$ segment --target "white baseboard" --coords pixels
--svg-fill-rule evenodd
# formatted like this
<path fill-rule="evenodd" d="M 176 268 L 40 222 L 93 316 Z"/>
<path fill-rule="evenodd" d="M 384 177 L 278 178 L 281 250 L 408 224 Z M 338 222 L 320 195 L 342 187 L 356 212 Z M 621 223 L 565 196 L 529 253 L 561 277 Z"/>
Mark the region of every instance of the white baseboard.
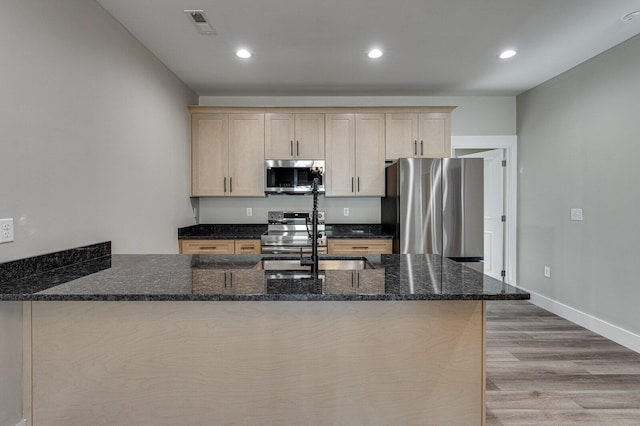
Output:
<path fill-rule="evenodd" d="M 634 333 L 612 324 L 586 313 L 519 286 L 519 288 L 530 293 L 532 303 L 559 316 L 611 340 L 636 352 L 640 353 L 640 335 Z"/>

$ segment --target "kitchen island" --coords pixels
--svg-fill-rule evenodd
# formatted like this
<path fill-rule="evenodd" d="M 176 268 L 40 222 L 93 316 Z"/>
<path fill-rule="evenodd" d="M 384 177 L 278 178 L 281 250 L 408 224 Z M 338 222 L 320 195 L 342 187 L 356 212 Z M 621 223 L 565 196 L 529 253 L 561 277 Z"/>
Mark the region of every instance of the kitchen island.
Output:
<path fill-rule="evenodd" d="M 308 276 L 304 271 L 264 270 L 263 255 L 109 255 L 0 285 L 0 300 L 24 300 L 24 334 L 25 414 L 34 426 L 53 424 L 168 424 L 377 425 L 428 424 L 467 425 L 484 423 L 484 333 L 486 300 L 529 299 L 529 295 L 455 262 L 433 255 L 374 255 L 353 258 L 368 269 L 321 271 L 318 277 Z"/>

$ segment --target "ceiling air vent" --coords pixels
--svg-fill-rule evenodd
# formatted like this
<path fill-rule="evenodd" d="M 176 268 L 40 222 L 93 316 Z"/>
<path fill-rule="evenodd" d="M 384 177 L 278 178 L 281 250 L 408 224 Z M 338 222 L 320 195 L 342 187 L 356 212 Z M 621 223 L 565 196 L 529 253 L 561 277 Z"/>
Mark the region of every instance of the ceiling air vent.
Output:
<path fill-rule="evenodd" d="M 203 10 L 184 10 L 184 13 L 188 16 L 190 20 L 195 26 L 200 34 L 207 35 L 217 35 L 216 30 L 212 28 L 209 24 L 208 20 Z"/>

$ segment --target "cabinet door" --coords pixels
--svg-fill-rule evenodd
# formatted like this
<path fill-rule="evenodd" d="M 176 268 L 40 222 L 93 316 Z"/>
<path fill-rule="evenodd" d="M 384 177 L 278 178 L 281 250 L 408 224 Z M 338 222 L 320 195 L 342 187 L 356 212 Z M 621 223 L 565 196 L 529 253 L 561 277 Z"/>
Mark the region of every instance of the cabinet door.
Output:
<path fill-rule="evenodd" d="M 326 196 L 355 196 L 356 175 L 355 173 L 356 155 L 355 132 L 355 114 L 349 113 L 343 114 L 326 114 L 326 164 L 327 172 L 325 176 Z"/>
<path fill-rule="evenodd" d="M 218 270 L 194 269 L 192 272 L 192 292 L 195 294 L 229 294 L 233 295 L 244 294 L 260 294 L 264 293 L 264 275 L 263 271 L 244 270 Z"/>
<path fill-rule="evenodd" d="M 218 196 L 225 195 L 225 181 L 228 175 L 228 114 L 210 113 L 212 114 L 193 114 L 191 120 L 191 161 L 192 181 L 191 196 Z"/>
<path fill-rule="evenodd" d="M 385 273 L 384 269 L 372 269 L 370 270 L 354 271 L 355 291 L 356 294 L 385 294 Z"/>
<path fill-rule="evenodd" d="M 419 132 L 418 155 L 422 157 L 450 157 L 451 152 L 450 143 L 450 114 L 438 113 L 424 113 L 419 115 Z"/>
<path fill-rule="evenodd" d="M 295 148 L 294 146 L 295 157 L 299 159 L 306 159 L 317 160 L 325 158 L 325 115 L 313 113 L 301 113 L 295 115 Z"/>
<path fill-rule="evenodd" d="M 388 113 L 386 116 L 386 160 L 395 160 L 399 158 L 414 157 L 417 155 L 418 132 L 418 114 L 414 113 Z"/>
<path fill-rule="evenodd" d="M 235 254 L 235 247 L 234 240 L 180 240 L 180 254 Z"/>
<path fill-rule="evenodd" d="M 385 196 L 385 119 L 384 114 L 356 114 L 355 130 L 356 190 L 356 195 L 361 196 Z"/>
<path fill-rule="evenodd" d="M 261 254 L 261 240 L 235 240 L 235 254 Z"/>
<path fill-rule="evenodd" d="M 328 254 L 392 254 L 392 239 L 327 239 L 328 250 Z"/>
<path fill-rule="evenodd" d="M 295 157 L 294 136 L 294 114 L 289 114 L 267 113 L 265 116 L 265 149 L 264 153 L 266 159 L 290 159 Z"/>
<path fill-rule="evenodd" d="M 264 189 L 264 114 L 260 113 L 253 114 L 229 114 L 229 184 L 227 194 L 231 196 L 265 196 Z"/>

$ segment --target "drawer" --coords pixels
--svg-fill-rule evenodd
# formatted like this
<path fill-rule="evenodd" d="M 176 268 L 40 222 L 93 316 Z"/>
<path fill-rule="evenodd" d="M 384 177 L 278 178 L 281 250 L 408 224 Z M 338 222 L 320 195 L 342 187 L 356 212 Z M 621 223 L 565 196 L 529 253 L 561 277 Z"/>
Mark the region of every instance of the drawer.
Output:
<path fill-rule="evenodd" d="M 261 254 L 261 240 L 235 240 L 235 254 Z"/>
<path fill-rule="evenodd" d="M 180 240 L 180 254 L 235 254 L 235 245 L 234 240 Z"/>
<path fill-rule="evenodd" d="M 328 254 L 392 254 L 392 239 L 327 239 L 328 249 Z"/>

